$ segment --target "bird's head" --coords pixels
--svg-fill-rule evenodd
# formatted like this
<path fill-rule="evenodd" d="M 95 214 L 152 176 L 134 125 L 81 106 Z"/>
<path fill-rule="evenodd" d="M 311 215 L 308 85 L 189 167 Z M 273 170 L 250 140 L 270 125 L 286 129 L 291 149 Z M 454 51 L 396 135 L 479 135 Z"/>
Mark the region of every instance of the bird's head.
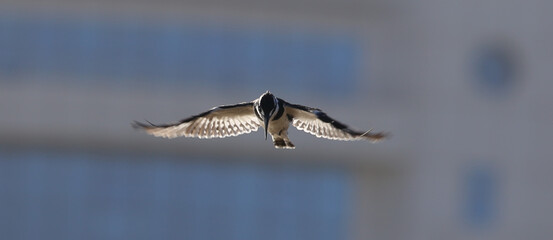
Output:
<path fill-rule="evenodd" d="M 258 116 L 263 119 L 264 123 L 265 133 L 265 137 L 267 140 L 267 133 L 269 125 L 269 121 L 273 115 L 277 112 L 278 112 L 278 101 L 276 97 L 268 91 L 267 91 L 260 97 L 257 106 L 256 104 L 256 109 Z"/>

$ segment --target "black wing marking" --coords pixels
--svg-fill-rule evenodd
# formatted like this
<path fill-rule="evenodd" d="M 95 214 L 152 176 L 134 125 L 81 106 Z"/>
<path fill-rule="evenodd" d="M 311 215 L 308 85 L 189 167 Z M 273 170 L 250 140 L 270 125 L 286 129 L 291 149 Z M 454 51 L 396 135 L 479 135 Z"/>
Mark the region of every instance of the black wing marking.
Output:
<path fill-rule="evenodd" d="M 378 133 L 374 133 L 370 130 L 365 132 L 356 131 L 350 128 L 346 125 L 330 117 L 320 109 L 284 102 L 285 107 L 293 126 L 297 128 L 320 138 L 325 138 L 335 140 L 342 140 L 346 141 L 355 140 L 369 140 L 375 142 L 384 138 L 388 135 L 382 132 Z"/>
<path fill-rule="evenodd" d="M 149 134 L 159 137 L 170 138 L 174 138 L 182 136 L 188 137 L 211 138 L 221 138 L 249 133 L 253 131 L 257 131 L 260 125 L 259 120 L 254 113 L 253 102 L 246 102 L 233 105 L 225 105 L 213 108 L 210 110 L 182 120 L 177 123 L 169 124 L 162 124 L 158 125 L 148 122 L 148 124 L 134 121 L 133 127 L 144 130 Z"/>

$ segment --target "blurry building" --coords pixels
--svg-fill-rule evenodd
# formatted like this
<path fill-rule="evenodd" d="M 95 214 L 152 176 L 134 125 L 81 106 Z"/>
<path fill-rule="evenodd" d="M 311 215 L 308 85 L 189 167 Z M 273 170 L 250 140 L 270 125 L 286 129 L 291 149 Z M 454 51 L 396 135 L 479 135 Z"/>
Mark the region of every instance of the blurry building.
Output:
<path fill-rule="evenodd" d="M 553 193 L 547 189 L 553 181 L 549 138 L 552 134 L 551 62 L 553 33 L 547 25 L 553 6 L 537 1 L 442 2 L 438 1 L 282 1 L 262 2 L 242 0 L 222 1 L 40 1 L 25 0 L 0 3 L 0 234 L 3 239 L 477 239 L 551 239 L 553 216 Z M 360 129 L 368 127 L 393 133 L 392 139 L 372 146 L 364 142 L 330 142 L 292 129 L 290 135 L 297 148 L 292 151 L 276 150 L 259 132 L 233 138 L 207 140 L 185 139 L 158 139 L 132 130 L 130 121 L 147 119 L 153 122 L 171 122 L 219 105 L 253 100 L 267 89 L 290 102 L 319 107 L 338 119 Z"/>

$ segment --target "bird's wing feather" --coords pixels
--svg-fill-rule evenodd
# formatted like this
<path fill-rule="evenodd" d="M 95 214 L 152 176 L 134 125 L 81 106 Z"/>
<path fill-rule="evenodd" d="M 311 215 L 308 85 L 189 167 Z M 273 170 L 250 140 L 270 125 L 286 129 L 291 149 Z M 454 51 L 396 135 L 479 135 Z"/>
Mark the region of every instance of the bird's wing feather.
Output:
<path fill-rule="evenodd" d="M 220 106 L 194 116 L 184 119 L 177 123 L 158 125 L 150 123 L 148 124 L 136 122 L 132 125 L 136 128 L 143 129 L 148 133 L 157 137 L 172 138 L 183 136 L 188 137 L 211 138 L 221 138 L 249 133 L 253 131 L 257 131 L 260 125 L 259 121 L 254 112 L 252 101 L 233 105 L 226 105 Z"/>
<path fill-rule="evenodd" d="M 362 132 L 353 130 L 344 124 L 330 117 L 319 109 L 305 106 L 287 103 L 285 102 L 286 111 L 290 118 L 294 127 L 321 138 L 325 138 L 335 140 L 342 140 L 346 141 L 357 140 L 369 140 L 375 142 L 387 136 L 383 133 L 374 133 L 370 131 Z"/>

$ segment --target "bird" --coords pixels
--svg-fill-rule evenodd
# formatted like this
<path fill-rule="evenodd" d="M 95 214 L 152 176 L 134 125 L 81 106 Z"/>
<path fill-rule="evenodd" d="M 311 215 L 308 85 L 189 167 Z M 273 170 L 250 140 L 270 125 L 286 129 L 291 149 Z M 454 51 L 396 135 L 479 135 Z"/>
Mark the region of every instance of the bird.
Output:
<path fill-rule="evenodd" d="M 371 129 L 365 132 L 353 130 L 346 125 L 330 117 L 320 109 L 291 103 L 277 97 L 267 90 L 258 98 L 252 101 L 229 105 L 223 105 L 215 107 L 207 111 L 170 124 L 154 124 L 148 121 L 146 123 L 135 121 L 131 125 L 136 129 L 140 129 L 153 136 L 172 139 L 178 137 L 221 138 L 256 132 L 261 126 L 264 130 L 265 141 L 270 134 L 275 148 L 284 149 L 294 149 L 295 145 L 290 140 L 288 136 L 288 129 L 290 124 L 296 128 L 302 130 L 319 138 L 347 141 L 358 140 L 368 140 L 372 142 L 377 142 L 387 137 L 388 133 L 380 132 L 375 132 Z"/>

